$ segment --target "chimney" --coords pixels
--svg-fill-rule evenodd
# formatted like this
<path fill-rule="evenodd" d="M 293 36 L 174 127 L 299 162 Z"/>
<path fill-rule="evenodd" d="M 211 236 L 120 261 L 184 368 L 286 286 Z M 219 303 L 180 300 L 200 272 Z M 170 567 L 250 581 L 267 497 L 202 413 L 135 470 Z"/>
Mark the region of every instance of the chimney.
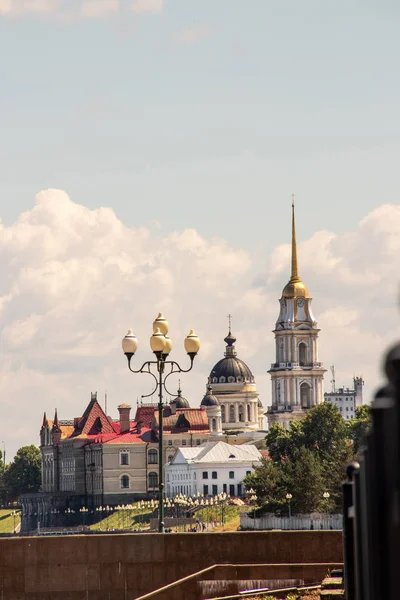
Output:
<path fill-rule="evenodd" d="M 130 431 L 130 414 L 131 406 L 127 404 L 122 404 L 118 406 L 118 408 L 120 419 L 120 433 L 126 433 Z"/>
<path fill-rule="evenodd" d="M 138 421 L 137 424 L 137 433 L 140 435 L 142 431 L 142 427 L 143 421 Z"/>

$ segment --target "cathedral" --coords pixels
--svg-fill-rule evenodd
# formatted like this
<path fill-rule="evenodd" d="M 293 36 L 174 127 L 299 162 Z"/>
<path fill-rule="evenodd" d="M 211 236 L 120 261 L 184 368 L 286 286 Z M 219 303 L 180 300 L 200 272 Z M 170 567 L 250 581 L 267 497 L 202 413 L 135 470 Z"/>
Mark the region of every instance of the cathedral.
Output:
<path fill-rule="evenodd" d="M 323 380 L 326 370 L 318 359 L 318 336 L 319 330 L 312 311 L 312 300 L 306 286 L 299 276 L 298 268 L 296 235 L 295 210 L 293 201 L 292 206 L 292 241 L 291 274 L 290 280 L 284 288 L 279 302 L 280 306 L 279 315 L 274 329 L 276 358 L 269 371 L 272 385 L 272 403 L 267 413 L 269 427 L 277 422 L 287 429 L 290 421 L 303 418 L 307 410 L 323 402 Z"/>
<path fill-rule="evenodd" d="M 234 434 L 243 437 L 254 438 L 253 433 L 263 428 L 263 406 L 258 396 L 255 379 L 250 369 L 245 362 L 238 358 L 235 346 L 236 338 L 233 336 L 229 325 L 229 331 L 224 340 L 226 347 L 224 357 L 216 363 L 212 369 L 208 378 L 207 392 L 201 403 L 201 409 L 206 410 L 209 421 L 210 434 L 225 435 Z"/>

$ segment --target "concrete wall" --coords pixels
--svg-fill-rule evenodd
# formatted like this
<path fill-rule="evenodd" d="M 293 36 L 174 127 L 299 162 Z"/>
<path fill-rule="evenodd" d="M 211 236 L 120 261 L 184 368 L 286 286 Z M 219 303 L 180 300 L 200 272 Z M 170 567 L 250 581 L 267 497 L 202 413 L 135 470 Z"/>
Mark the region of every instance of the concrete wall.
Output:
<path fill-rule="evenodd" d="M 266 563 L 342 563 L 342 534 L 336 531 L 299 531 L 295 532 L 260 532 L 156 534 L 98 535 L 50 537 L 0 538 L 0 599 L 5 600 L 101 600 L 130 600 L 214 564 L 223 563 L 243 564 Z"/>

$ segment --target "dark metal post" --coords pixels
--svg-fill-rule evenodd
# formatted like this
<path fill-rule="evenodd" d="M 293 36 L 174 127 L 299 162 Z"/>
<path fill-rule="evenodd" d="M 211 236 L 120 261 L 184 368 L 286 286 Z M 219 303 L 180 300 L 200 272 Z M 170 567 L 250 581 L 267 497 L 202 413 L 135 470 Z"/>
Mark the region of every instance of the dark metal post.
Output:
<path fill-rule="evenodd" d="M 161 356 L 158 361 L 159 382 L 158 380 L 159 396 L 158 412 L 159 414 L 159 523 L 158 530 L 160 533 L 164 533 L 164 470 L 163 447 L 163 396 L 162 392 L 163 384 L 162 378 L 164 367 L 164 361 Z"/>

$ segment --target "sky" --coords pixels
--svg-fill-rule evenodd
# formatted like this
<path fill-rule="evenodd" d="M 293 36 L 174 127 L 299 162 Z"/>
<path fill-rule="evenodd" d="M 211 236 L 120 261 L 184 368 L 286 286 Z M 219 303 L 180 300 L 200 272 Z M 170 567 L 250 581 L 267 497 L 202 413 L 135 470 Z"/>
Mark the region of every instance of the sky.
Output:
<path fill-rule="evenodd" d="M 394 2 L 364 3 L 305 1 L 169 0 L 0 0 L 0 440 L 5 442 L 9 459 L 20 445 L 36 443 L 44 409 L 51 417 L 55 406 L 64 420 L 80 415 L 96 389 L 101 399 L 107 389 L 109 410 L 115 416 L 119 402 L 132 402 L 150 389 L 146 377 L 129 375 L 120 348 L 120 338 L 133 326 L 141 342 L 136 361 L 148 360 L 152 320 L 161 309 L 170 321 L 176 359 L 185 360 L 181 342 L 191 326 L 199 332 L 203 345 L 193 371 L 182 379 L 182 390 L 193 406 L 200 404 L 209 370 L 224 351 L 228 312 L 232 313 L 238 353 L 252 368 L 264 406 L 270 404 L 269 364 L 274 362 L 273 329 L 278 312 L 278 298 L 289 276 L 290 194 L 296 194 L 300 273 L 314 298 L 313 307 L 320 329 L 320 357 L 326 367 L 335 364 L 337 384 L 351 385 L 353 374 L 363 374 L 367 400 L 381 380 L 381 361 L 384 350 L 399 336 L 398 293 L 399 213 L 397 163 L 400 152 L 399 9 Z M 328 370 L 324 388 L 331 389 Z"/>

